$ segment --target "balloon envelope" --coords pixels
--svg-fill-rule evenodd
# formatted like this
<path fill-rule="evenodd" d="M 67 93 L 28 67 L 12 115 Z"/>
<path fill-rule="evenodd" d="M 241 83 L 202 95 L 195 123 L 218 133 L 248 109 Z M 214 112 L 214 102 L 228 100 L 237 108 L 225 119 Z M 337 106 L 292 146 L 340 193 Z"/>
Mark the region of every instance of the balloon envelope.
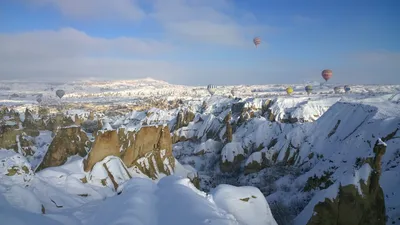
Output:
<path fill-rule="evenodd" d="M 60 99 L 65 95 L 65 91 L 63 90 L 58 90 L 57 89 L 56 94 Z"/>
<path fill-rule="evenodd" d="M 307 85 L 305 88 L 305 90 L 309 95 L 312 91 L 312 86 L 311 85 Z"/>
<path fill-rule="evenodd" d="M 256 47 L 261 43 L 261 39 L 259 37 L 255 37 L 253 40 L 253 42 Z"/>
<path fill-rule="evenodd" d="M 344 88 L 344 89 L 346 93 L 350 91 L 351 89 L 349 85 L 345 85 Z"/>
<path fill-rule="evenodd" d="M 321 74 L 324 80 L 327 81 L 331 78 L 333 74 L 332 70 L 326 69 L 324 70 L 323 70 Z"/>
<path fill-rule="evenodd" d="M 214 85 L 211 84 L 207 86 L 207 88 L 208 92 L 212 95 L 214 95 L 217 87 Z"/>
<path fill-rule="evenodd" d="M 286 90 L 287 94 L 289 95 L 293 93 L 293 88 L 292 87 L 288 87 Z"/>

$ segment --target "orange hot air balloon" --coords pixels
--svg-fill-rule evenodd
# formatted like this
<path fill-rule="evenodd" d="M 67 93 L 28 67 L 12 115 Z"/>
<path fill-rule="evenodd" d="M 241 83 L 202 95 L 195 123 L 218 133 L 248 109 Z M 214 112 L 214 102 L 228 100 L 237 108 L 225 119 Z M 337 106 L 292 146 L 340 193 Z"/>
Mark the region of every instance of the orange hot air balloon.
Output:
<path fill-rule="evenodd" d="M 253 42 L 256 47 L 257 48 L 260 43 L 261 45 L 261 39 L 259 37 L 255 37 L 253 40 Z"/>
<path fill-rule="evenodd" d="M 333 74 L 332 70 L 326 69 L 324 70 L 323 70 L 321 74 L 323 78 L 323 80 L 324 78 L 326 82 L 327 81 L 331 78 Z"/>

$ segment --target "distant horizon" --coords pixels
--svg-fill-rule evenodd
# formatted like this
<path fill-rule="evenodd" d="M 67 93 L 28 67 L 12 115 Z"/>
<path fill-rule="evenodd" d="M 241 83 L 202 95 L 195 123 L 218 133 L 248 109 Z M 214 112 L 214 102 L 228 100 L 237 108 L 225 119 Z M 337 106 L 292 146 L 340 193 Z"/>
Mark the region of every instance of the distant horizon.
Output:
<path fill-rule="evenodd" d="M 53 80 L 53 81 L 49 80 L 45 81 L 46 80 L 40 81 L 19 80 L 13 79 L 15 80 L 9 79 L 0 79 L 0 82 L 13 83 L 38 83 L 51 84 L 60 85 L 73 83 L 96 82 L 113 82 L 132 81 L 149 80 L 153 80 L 159 82 L 164 82 L 168 84 L 174 85 L 191 86 L 195 87 L 200 86 L 206 86 L 210 84 L 221 86 L 256 86 L 279 85 L 306 85 L 311 83 L 315 83 L 333 85 L 333 84 L 340 85 L 351 85 L 374 86 L 388 86 L 392 85 L 396 86 L 400 86 L 400 84 L 385 84 L 363 83 L 343 83 L 319 81 L 315 80 L 316 81 L 310 81 L 302 83 L 269 83 L 247 84 L 219 84 L 215 83 L 199 84 L 198 85 L 194 84 L 186 84 L 174 83 L 163 80 L 151 78 L 150 76 L 145 78 L 129 79 L 114 79 L 110 80 L 100 79 L 86 79 L 78 80 L 80 79 L 69 81 L 57 81 Z"/>
<path fill-rule="evenodd" d="M 91 77 L 110 80 L 135 79 L 150 77 L 176 84 L 189 85 L 224 84 L 243 85 L 301 83 L 305 80 L 322 81 L 321 70 L 333 69 L 333 76 L 329 82 L 348 84 L 400 84 L 400 77 L 397 73 L 400 69 L 400 31 L 398 27 L 400 2 L 375 0 L 359 1 L 335 0 L 312 0 L 304 2 L 293 0 L 242 1 L 236 0 L 123 0 L 119 1 L 97 0 L 74 1 L 56 0 L 3 0 L 0 9 L 0 21 L 8 21 L 0 26 L 0 79 L 61 80 L 87 79 Z M 253 42 L 253 37 L 261 37 L 261 43 L 256 47 Z"/>

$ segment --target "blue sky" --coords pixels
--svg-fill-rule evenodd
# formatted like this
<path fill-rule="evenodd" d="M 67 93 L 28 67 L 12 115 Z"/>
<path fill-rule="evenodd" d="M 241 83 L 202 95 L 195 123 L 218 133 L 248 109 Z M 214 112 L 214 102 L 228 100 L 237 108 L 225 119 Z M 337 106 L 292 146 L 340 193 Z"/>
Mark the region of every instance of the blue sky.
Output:
<path fill-rule="evenodd" d="M 303 83 L 311 81 L 323 81 L 320 75 L 321 69 L 330 68 L 335 72 L 330 82 L 356 84 L 400 84 L 400 75 L 396 74 L 400 69 L 400 43 L 399 14 L 400 4 L 397 0 L 191 0 L 4 0 L 0 4 L 0 79 L 64 80 L 76 80 L 89 78 L 102 79 L 133 79 L 150 77 L 178 84 L 205 85 L 211 83 L 220 85 L 231 84 Z M 253 36 L 262 37 L 262 44 L 256 49 L 252 43 Z"/>

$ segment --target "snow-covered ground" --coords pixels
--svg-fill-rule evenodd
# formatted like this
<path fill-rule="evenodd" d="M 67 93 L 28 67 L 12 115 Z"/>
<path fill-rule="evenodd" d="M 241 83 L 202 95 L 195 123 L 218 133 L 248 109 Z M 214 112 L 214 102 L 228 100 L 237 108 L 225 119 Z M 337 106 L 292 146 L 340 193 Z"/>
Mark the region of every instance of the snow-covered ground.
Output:
<path fill-rule="evenodd" d="M 275 225 L 270 209 L 263 195 L 256 187 L 236 187 L 228 185 L 221 185 L 213 193 L 207 194 L 196 189 L 188 178 L 183 178 L 179 176 L 168 176 L 156 181 L 136 176 L 132 179 L 125 176 L 118 189 L 118 194 L 107 187 L 103 187 L 96 180 L 104 176 L 102 169 L 94 169 L 89 176 L 98 177 L 88 184 L 83 184 L 78 180 L 85 176 L 80 163 L 82 159 L 77 158 L 60 167 L 46 169 L 34 175 L 30 170 L 30 166 L 21 155 L 5 150 L 0 150 L 0 160 L 8 165 L 0 168 L 13 168 L 18 176 L 11 176 L 9 171 L 0 171 L 0 178 L 2 182 L 0 186 L 0 218 L 2 223 L 13 225 L 35 224 L 52 225 L 56 224 L 83 225 L 141 224 L 146 225 L 174 224 L 178 225 L 195 224 L 258 225 Z M 109 160 L 111 171 L 122 175 L 125 171 L 118 168 L 121 164 Z M 176 174 L 184 174 L 186 169 L 181 170 L 177 169 Z M 12 182 L 7 180 L 13 178 Z"/>
<path fill-rule="evenodd" d="M 359 188 L 361 183 L 368 179 L 372 169 L 368 164 L 360 164 L 364 159 L 374 156 L 373 148 L 376 141 L 380 140 L 387 147 L 382 159 L 382 171 L 379 183 L 384 193 L 388 224 L 400 224 L 400 99 L 400 85 L 351 85 L 351 93 L 334 93 L 333 88 L 341 85 L 313 83 L 313 93 L 309 95 L 304 91 L 304 84 L 243 86 L 219 86 L 214 96 L 210 96 L 205 86 L 200 87 L 176 85 L 151 79 L 133 81 L 85 82 L 75 82 L 64 84 L 5 82 L 0 83 L 0 106 L 6 106 L 20 112 L 20 120 L 24 120 L 24 112 L 26 107 L 36 111 L 40 106 L 53 108 L 68 114 L 75 122 L 75 114 L 87 119 L 93 111 L 94 117 L 102 121 L 104 130 L 123 128 L 130 131 L 149 125 L 169 125 L 174 140 L 173 149 L 174 156 L 177 160 L 174 175 L 152 180 L 131 168 L 126 168 L 120 159 L 111 156 L 96 164 L 90 172 L 84 172 L 81 156 L 72 157 L 62 166 L 48 168 L 36 173 L 32 171 L 42 160 L 52 139 L 51 131 L 42 131 L 34 138 L 33 155 L 24 157 L 21 152 L 0 149 L 0 220 L 6 224 L 49 224 L 80 225 L 93 224 L 178 224 L 261 224 L 306 224 L 312 215 L 315 204 L 325 199 L 338 197 L 338 186 L 351 184 Z M 194 119 L 177 128 L 178 113 L 188 111 L 193 113 Z M 103 164 L 117 177 L 118 190 L 114 190 Z M 198 173 L 202 191 L 195 188 L 188 178 Z M 320 178 L 326 176 L 326 180 L 311 187 L 308 183 L 312 177 Z M 66 93 L 61 100 L 54 94 L 57 89 L 64 89 Z M 232 125 L 232 141 L 227 140 L 228 123 Z M 291 85 L 295 92 L 289 97 L 284 90 Z M 127 107 L 132 105 L 145 108 L 136 109 Z M 393 132 L 391 139 L 381 140 Z M 233 88 L 237 96 L 230 96 Z M 42 101 L 38 104 L 37 99 L 39 94 Z M 6 119 L 5 124 L 15 123 Z"/>
<path fill-rule="evenodd" d="M 141 98 L 164 99 L 168 100 L 175 99 L 198 99 L 204 97 L 209 96 L 206 86 L 191 86 L 175 85 L 162 81 L 146 78 L 148 79 L 98 82 L 93 81 L 64 83 L 42 83 L 3 81 L 0 84 L 0 104 L 14 105 L 27 104 L 37 104 L 36 100 L 38 95 L 42 95 L 42 104 L 79 103 L 85 103 L 110 104 L 118 102 L 123 103 L 130 103 Z M 285 96 L 287 86 L 293 87 L 294 91 L 292 95 L 298 97 L 307 95 L 304 89 L 307 84 L 259 85 L 218 86 L 215 95 L 227 96 L 231 95 L 231 89 L 235 90 L 236 97 L 254 97 Z M 349 98 L 362 97 L 367 95 L 390 94 L 400 92 L 400 85 L 351 85 L 351 90 L 348 94 Z M 344 88 L 339 94 L 334 94 L 334 87 L 338 86 L 342 87 L 346 84 L 324 83 L 313 82 L 313 92 L 310 96 L 319 95 L 334 95 L 341 97 L 344 92 Z M 55 93 L 58 89 L 64 90 L 65 94 L 61 100 L 57 97 Z"/>

